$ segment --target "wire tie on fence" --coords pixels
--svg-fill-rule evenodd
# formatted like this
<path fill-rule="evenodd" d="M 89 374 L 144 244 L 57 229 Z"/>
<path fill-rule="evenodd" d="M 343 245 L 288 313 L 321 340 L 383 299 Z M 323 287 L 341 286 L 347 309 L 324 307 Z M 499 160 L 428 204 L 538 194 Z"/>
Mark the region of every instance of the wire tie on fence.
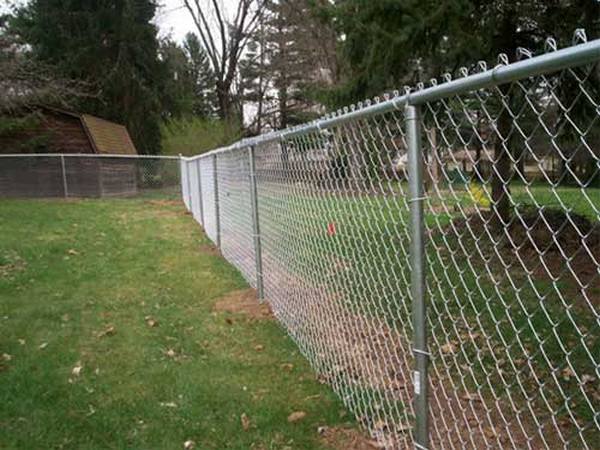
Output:
<path fill-rule="evenodd" d="M 426 351 L 413 348 L 413 353 L 416 353 L 424 355 L 428 357 L 431 357 L 431 355 L 430 353 Z"/>
<path fill-rule="evenodd" d="M 429 199 L 429 196 L 423 196 L 421 197 L 417 197 L 408 199 L 407 202 L 410 203 L 421 201 L 423 201 Z"/>
<path fill-rule="evenodd" d="M 423 446 L 415 442 L 414 445 L 415 448 L 421 450 L 429 450 L 428 447 Z"/>

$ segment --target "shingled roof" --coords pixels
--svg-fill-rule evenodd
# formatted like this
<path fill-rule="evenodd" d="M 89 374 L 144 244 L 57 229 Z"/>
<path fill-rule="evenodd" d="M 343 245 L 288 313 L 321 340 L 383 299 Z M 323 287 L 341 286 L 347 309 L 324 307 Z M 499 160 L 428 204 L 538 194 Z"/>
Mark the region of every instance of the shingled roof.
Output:
<path fill-rule="evenodd" d="M 137 154 L 136 149 L 125 126 L 121 125 L 93 116 L 82 113 L 79 117 L 88 135 L 96 153 L 101 154 L 118 154 L 133 155 Z"/>

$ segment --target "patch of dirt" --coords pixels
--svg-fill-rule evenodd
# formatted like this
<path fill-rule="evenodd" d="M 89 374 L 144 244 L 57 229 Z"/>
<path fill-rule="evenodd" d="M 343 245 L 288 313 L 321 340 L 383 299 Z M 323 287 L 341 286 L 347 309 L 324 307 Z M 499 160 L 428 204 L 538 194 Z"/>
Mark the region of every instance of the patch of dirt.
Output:
<path fill-rule="evenodd" d="M 354 428 L 336 427 L 330 428 L 326 427 L 321 433 L 323 443 L 328 446 L 333 450 L 375 450 L 383 448 L 377 442 L 367 438 Z"/>
<path fill-rule="evenodd" d="M 272 312 L 267 302 L 259 303 L 255 289 L 245 289 L 231 292 L 217 300 L 214 306 L 214 310 L 218 312 L 226 312 L 245 315 L 252 320 L 271 320 L 273 316 Z"/>
<path fill-rule="evenodd" d="M 222 256 L 222 255 L 220 251 L 215 245 L 209 244 L 201 244 L 199 247 L 199 251 L 202 253 L 207 254 L 213 256 Z"/>

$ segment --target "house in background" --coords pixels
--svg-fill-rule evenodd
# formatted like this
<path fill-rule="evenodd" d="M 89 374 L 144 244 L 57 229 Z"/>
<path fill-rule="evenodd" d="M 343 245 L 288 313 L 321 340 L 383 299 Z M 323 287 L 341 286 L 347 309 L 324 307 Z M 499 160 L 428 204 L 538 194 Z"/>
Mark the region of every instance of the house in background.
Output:
<path fill-rule="evenodd" d="M 5 196 L 41 193 L 45 196 L 99 197 L 136 195 L 137 191 L 137 165 L 135 160 L 119 157 L 112 158 L 108 157 L 93 158 L 82 156 L 67 156 L 63 158 L 48 156 L 23 158 L 3 158 L 0 162 L 0 193 Z M 0 154 L 32 154 L 99 155 L 136 155 L 137 151 L 125 126 L 114 123 L 94 116 L 41 106 L 37 111 L 3 117 L 7 126 L 0 127 Z M 24 188 L 32 185 L 31 189 Z"/>

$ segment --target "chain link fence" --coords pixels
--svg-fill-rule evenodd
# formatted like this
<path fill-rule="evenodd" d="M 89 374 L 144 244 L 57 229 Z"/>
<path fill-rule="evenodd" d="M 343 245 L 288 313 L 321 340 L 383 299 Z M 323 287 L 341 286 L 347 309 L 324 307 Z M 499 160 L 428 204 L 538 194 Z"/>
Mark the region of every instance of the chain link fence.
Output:
<path fill-rule="evenodd" d="M 70 154 L 16 154 L 14 155 L 0 155 L 0 197 L 16 197 L 20 198 L 51 197 L 69 198 L 74 197 L 134 197 L 138 196 L 179 199 L 181 195 L 180 164 L 180 157 Z"/>
<path fill-rule="evenodd" d="M 182 162 L 182 186 L 185 203 L 223 253 L 257 289 L 318 373 L 319 379 L 330 384 L 383 449 L 508 448 L 514 449 L 597 448 L 600 440 L 600 70 L 600 41 L 582 42 L 560 51 L 550 39 L 547 53 L 534 57 L 523 50 L 520 61 L 510 64 L 503 55 L 491 70 L 481 62 L 454 80 L 450 77 L 346 109 L 299 127 L 250 139 Z"/>

